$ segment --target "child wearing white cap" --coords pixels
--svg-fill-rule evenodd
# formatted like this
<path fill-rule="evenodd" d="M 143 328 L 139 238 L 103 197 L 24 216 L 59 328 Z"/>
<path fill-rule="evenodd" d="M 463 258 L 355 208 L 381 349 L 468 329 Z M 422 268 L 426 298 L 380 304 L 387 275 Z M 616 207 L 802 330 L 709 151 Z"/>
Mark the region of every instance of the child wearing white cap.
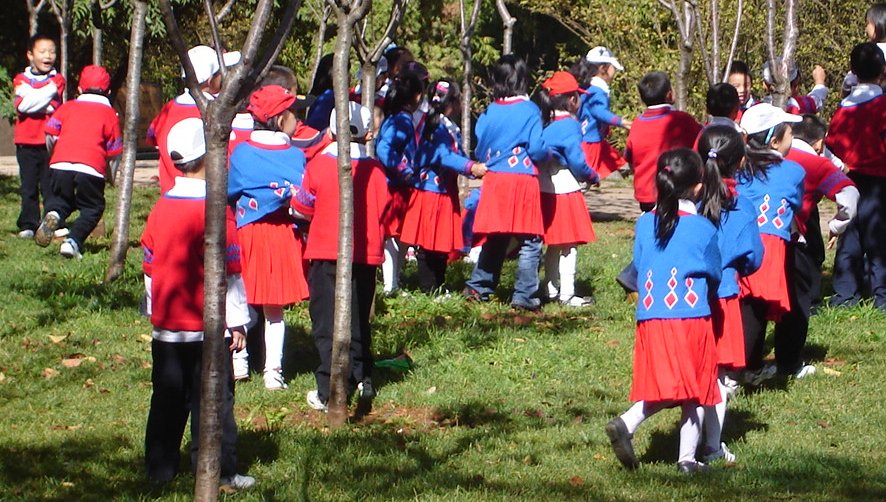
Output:
<path fill-rule="evenodd" d="M 788 67 L 788 77 L 790 92 L 785 108 L 790 113 L 800 115 L 809 113 L 813 114 L 818 112 L 823 106 L 829 92 L 825 84 L 826 80 L 825 70 L 818 64 L 813 68 L 812 75 L 814 86 L 807 95 L 800 94 L 801 75 L 795 61 L 791 61 Z M 764 64 L 763 73 L 763 79 L 767 92 L 771 93 L 775 84 L 775 80 L 772 70 L 772 61 L 768 61 Z M 771 102 L 771 95 L 764 98 L 764 102 Z M 775 64 L 781 64 L 781 58 L 777 58 Z"/>
<path fill-rule="evenodd" d="M 585 88 L 588 93 L 581 96 L 581 105 L 578 116 L 582 126 L 583 140 L 582 146 L 588 165 L 595 169 L 602 179 L 625 165 L 627 160 L 605 140 L 612 126 L 630 129 L 632 121 L 618 116 L 610 111 L 610 84 L 617 70 L 622 71 L 623 66 L 607 47 L 598 46 L 593 48 L 587 54 L 584 60 L 595 67 L 589 87 Z"/>

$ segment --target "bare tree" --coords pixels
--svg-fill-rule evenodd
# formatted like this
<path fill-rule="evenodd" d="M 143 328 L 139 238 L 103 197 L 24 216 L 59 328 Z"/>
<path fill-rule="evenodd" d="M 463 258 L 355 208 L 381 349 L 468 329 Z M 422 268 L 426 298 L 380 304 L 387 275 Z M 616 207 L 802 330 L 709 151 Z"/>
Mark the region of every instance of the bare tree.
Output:
<path fill-rule="evenodd" d="M 512 53 L 513 28 L 516 22 L 516 18 L 511 15 L 506 5 L 505 0 L 496 0 L 496 7 L 503 23 L 503 43 L 502 54 L 505 55 Z"/>
<path fill-rule="evenodd" d="M 743 12 L 744 0 L 738 0 L 736 8 L 736 21 L 724 73 L 721 78 L 721 50 L 720 29 L 721 23 L 720 4 L 719 0 L 710 0 L 709 6 L 710 10 L 710 31 L 706 30 L 705 23 L 701 23 L 701 15 L 698 16 L 698 27 L 696 35 L 706 77 L 710 86 L 717 83 L 726 81 L 734 56 L 738 40 Z"/>
<path fill-rule="evenodd" d="M 169 38 L 178 55 L 185 72 L 187 86 L 201 112 L 204 122 L 207 150 L 205 160 L 207 185 L 204 267 L 204 330 L 199 438 L 199 449 L 196 470 L 195 499 L 199 501 L 217 500 L 220 469 L 221 415 L 220 405 L 227 384 L 223 378 L 228 357 L 224 344 L 226 283 L 225 278 L 227 187 L 227 149 L 232 121 L 240 103 L 246 98 L 260 77 L 266 73 L 278 56 L 290 32 L 300 4 L 299 0 L 288 0 L 274 35 L 266 45 L 262 42 L 273 10 L 274 0 L 258 0 L 251 25 L 242 49 L 242 62 L 225 74 L 220 92 L 215 100 L 209 101 L 199 89 L 193 68 L 188 58 L 186 46 L 169 0 L 160 0 L 160 5 Z M 211 1 L 205 0 L 206 14 L 215 40 L 219 39 L 215 13 L 211 10 Z M 218 57 L 222 57 L 221 46 L 217 44 Z M 264 45 L 265 49 L 259 56 L 259 48 Z"/>
<path fill-rule="evenodd" d="M 214 18 L 216 23 L 220 23 L 232 10 L 234 4 L 236 0 L 227 0 L 220 10 L 215 14 Z"/>
<path fill-rule="evenodd" d="M 147 0 L 132 0 L 133 7 L 127 76 L 126 110 L 123 130 L 124 136 L 124 149 L 122 157 L 120 174 L 115 177 L 117 185 L 117 205 L 115 229 L 110 255 L 109 266 L 105 278 L 105 283 L 112 282 L 122 275 L 128 248 L 130 215 L 132 198 L 133 184 L 139 133 L 138 126 L 140 111 L 139 103 L 143 52 L 144 46 L 145 23 L 148 7 Z"/>
<path fill-rule="evenodd" d="M 772 97 L 772 104 L 783 109 L 790 94 L 790 83 L 788 79 L 788 68 L 793 62 L 798 34 L 797 13 L 797 0 L 785 0 L 785 22 L 782 41 L 782 53 L 778 58 L 775 40 L 776 36 L 776 12 L 777 6 L 775 0 L 767 0 L 767 35 L 766 40 L 769 60 L 774 82 Z"/>
<path fill-rule="evenodd" d="M 346 383 L 350 366 L 349 353 L 350 348 L 352 315 L 351 300 L 352 296 L 353 232 L 354 209 L 353 204 L 353 180 L 351 175 L 349 109 L 349 57 L 355 25 L 369 12 L 373 0 L 327 0 L 335 12 L 337 21 L 337 37 L 333 61 L 333 86 L 335 102 L 338 155 L 338 172 L 340 207 L 338 244 L 336 269 L 333 335 L 330 375 L 330 390 L 327 419 L 330 426 L 336 428 L 343 426 L 348 417 Z"/>
<path fill-rule="evenodd" d="M 744 0 L 738 0 L 736 10 L 736 18 L 734 31 L 728 59 L 722 75 L 721 82 L 726 82 L 731 71 L 732 62 L 733 63 L 738 41 L 743 13 Z"/>
<path fill-rule="evenodd" d="M 320 0 L 322 8 L 318 10 L 312 7 L 312 10 L 317 17 L 319 24 L 317 35 L 315 57 L 312 67 L 310 84 L 316 77 L 320 62 L 324 54 L 324 47 L 326 39 L 326 32 L 328 27 L 328 23 L 331 13 L 331 6 L 324 0 Z"/>
<path fill-rule="evenodd" d="M 25 0 L 29 15 L 29 35 L 33 36 L 37 33 L 38 29 L 39 14 L 47 4 L 47 0 Z"/>
<path fill-rule="evenodd" d="M 60 72 L 66 82 L 69 80 L 70 64 L 69 49 L 72 26 L 72 8 L 73 0 L 49 0 L 51 8 L 57 19 L 60 27 Z M 73 86 L 66 85 L 64 94 L 61 99 L 66 100 L 72 95 Z"/>
<path fill-rule="evenodd" d="M 102 11 L 109 9 L 117 3 L 117 0 L 93 0 L 91 7 L 92 39 L 93 37 L 93 55 L 92 59 L 94 65 L 103 65 L 103 28 Z"/>
<path fill-rule="evenodd" d="M 681 110 L 685 110 L 688 97 L 688 79 L 693 55 L 695 34 L 698 27 L 698 7 L 697 0 L 679 0 L 679 6 L 676 0 L 658 0 L 660 4 L 674 15 L 680 36 L 680 60 L 675 82 L 676 107 Z"/>
<path fill-rule="evenodd" d="M 473 86 L 472 50 L 471 43 L 478 19 L 482 0 L 474 0 L 470 18 L 467 18 L 465 0 L 459 0 L 460 16 L 460 49 L 463 61 L 463 72 L 461 114 L 462 147 L 468 156 L 472 150 L 471 140 L 472 132 L 471 126 L 472 122 L 471 105 L 473 94 Z"/>

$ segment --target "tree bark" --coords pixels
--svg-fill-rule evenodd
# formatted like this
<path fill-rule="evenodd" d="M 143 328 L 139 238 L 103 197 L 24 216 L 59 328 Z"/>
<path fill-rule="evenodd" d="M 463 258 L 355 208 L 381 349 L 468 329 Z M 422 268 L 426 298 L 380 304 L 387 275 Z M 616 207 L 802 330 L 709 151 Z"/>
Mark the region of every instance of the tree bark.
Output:
<path fill-rule="evenodd" d="M 728 57 L 721 81 L 722 82 L 727 82 L 731 69 L 732 63 L 733 63 L 738 41 L 743 13 L 743 0 L 737 0 L 736 17 L 735 27 Z"/>
<path fill-rule="evenodd" d="M 503 23 L 503 43 L 502 54 L 505 55 L 512 53 L 513 30 L 516 20 L 510 13 L 506 5 L 505 0 L 496 0 L 496 7 Z"/>
<path fill-rule="evenodd" d="M 148 6 L 146 0 L 133 0 L 133 8 L 127 77 L 126 113 L 124 127 L 124 149 L 122 157 L 120 176 L 117 177 L 117 205 L 115 230 L 110 255 L 109 266 L 105 278 L 105 284 L 114 281 L 122 275 L 128 249 L 130 217 L 134 174 L 138 141 L 138 125 L 140 114 L 139 98 L 140 94 L 140 80 L 144 45 L 145 23 Z"/>
<path fill-rule="evenodd" d="M 328 25 L 328 20 L 330 16 L 331 8 L 329 5 L 324 3 L 323 8 L 319 16 L 319 27 L 317 35 L 315 58 L 313 63 L 309 85 L 315 80 L 320 61 L 325 52 L 323 48 L 326 40 L 326 32 Z"/>
<path fill-rule="evenodd" d="M 70 58 L 69 54 L 70 36 L 72 28 L 72 6 L 73 0 L 50 0 L 51 7 L 59 23 L 60 29 L 60 72 L 66 82 L 70 82 Z M 62 97 L 63 101 L 68 100 L 73 94 L 74 85 L 66 85 L 64 94 Z"/>
<path fill-rule="evenodd" d="M 773 106 L 784 108 L 790 94 L 790 83 L 788 79 L 788 68 L 793 59 L 798 32 L 797 27 L 797 17 L 796 0 L 785 0 L 785 23 L 782 40 L 783 48 L 780 59 L 777 55 L 776 42 L 776 28 L 777 4 L 775 0 L 767 0 L 767 49 L 774 82 L 771 94 Z"/>
<path fill-rule="evenodd" d="M 37 34 L 39 26 L 39 14 L 46 5 L 46 0 L 41 0 L 37 1 L 33 0 L 26 0 L 26 4 L 29 14 L 29 35 L 33 36 Z"/>
<path fill-rule="evenodd" d="M 688 102 L 688 85 L 687 81 L 690 74 L 693 51 L 693 42 L 697 28 L 697 6 L 694 2 L 686 0 L 681 1 L 682 9 L 679 9 L 674 0 L 658 0 L 661 5 L 672 12 L 676 22 L 680 36 L 680 62 L 675 81 L 675 107 L 680 110 L 685 110 Z"/>
<path fill-rule="evenodd" d="M 472 151 L 471 139 L 472 135 L 472 122 L 471 105 L 473 94 L 473 86 L 472 51 L 471 43 L 481 7 L 482 0 L 474 0 L 470 19 L 467 19 L 465 0 L 459 0 L 461 33 L 460 34 L 460 49 L 463 61 L 463 69 L 461 117 L 462 147 L 466 155 L 470 155 Z"/>

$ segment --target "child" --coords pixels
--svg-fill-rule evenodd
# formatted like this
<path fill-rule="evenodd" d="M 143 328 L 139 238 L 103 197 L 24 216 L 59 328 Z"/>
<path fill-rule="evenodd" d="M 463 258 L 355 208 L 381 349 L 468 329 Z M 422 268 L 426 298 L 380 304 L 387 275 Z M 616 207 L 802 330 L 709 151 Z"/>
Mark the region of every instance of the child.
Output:
<path fill-rule="evenodd" d="M 381 126 L 376 144 L 377 158 L 385 168 L 392 200 L 392 207 L 386 214 L 385 260 L 382 268 L 385 294 L 392 295 L 400 288 L 399 275 L 406 249 L 400 243 L 400 236 L 405 215 L 414 181 L 414 160 L 417 147 L 417 135 L 413 120 L 413 114 L 417 109 L 421 101 L 424 88 L 419 78 L 414 73 L 404 72 L 393 80 L 385 100 L 384 112 L 386 117 Z"/>
<path fill-rule="evenodd" d="M 881 2 L 872 5 L 867 11 L 865 17 L 865 33 L 869 42 L 876 43 L 886 57 L 886 3 Z M 858 78 L 851 70 L 844 79 L 842 88 L 844 97 L 848 95 L 859 82 Z"/>
<path fill-rule="evenodd" d="M 620 71 L 624 68 L 607 48 L 598 46 L 590 50 L 585 57 L 586 61 L 596 66 L 596 70 L 591 70 L 592 78 L 586 94 L 582 96 L 582 103 L 579 115 L 583 132 L 583 148 L 588 164 L 603 178 L 625 165 L 626 161 L 606 140 L 610 127 L 615 126 L 630 129 L 633 122 L 615 115 L 609 110 L 610 100 L 610 85 L 616 70 Z"/>
<path fill-rule="evenodd" d="M 593 303 L 593 298 L 575 295 L 575 279 L 577 264 L 577 245 L 595 241 L 595 235 L 589 213 L 578 180 L 585 181 L 593 184 L 599 182 L 599 176 L 587 164 L 581 148 L 581 126 L 575 116 L 580 106 L 580 94 L 586 93 L 569 72 L 561 71 L 555 73 L 543 83 L 539 96 L 543 122 L 545 126 L 542 136 L 544 142 L 551 150 L 554 158 L 539 169 L 539 180 L 541 191 L 541 205 L 547 249 L 544 260 L 547 298 L 571 307 L 583 307 Z"/>
<path fill-rule="evenodd" d="M 752 93 L 753 85 L 752 76 L 748 65 L 742 61 L 735 60 L 728 68 L 728 72 L 727 83 L 733 86 L 736 90 L 739 96 L 739 101 L 740 109 L 735 120 L 740 121 L 742 114 L 748 109 L 757 103 Z"/>
<path fill-rule="evenodd" d="M 371 379 L 373 360 L 371 346 L 370 313 L 374 299 L 376 271 L 383 259 L 384 226 L 382 220 L 390 201 L 383 165 L 368 155 L 365 142 L 371 140 L 372 114 L 370 110 L 354 102 L 349 102 L 349 121 L 352 133 L 351 156 L 354 202 L 352 292 L 352 334 L 350 348 L 350 370 L 347 393 L 350 397 L 356 390 L 363 411 L 367 411 L 375 394 Z M 312 224 L 305 255 L 311 261 L 310 276 L 310 312 L 313 336 L 319 353 L 321 362 L 315 373 L 317 388 L 307 393 L 307 402 L 315 410 L 326 411 L 330 390 L 330 374 L 336 270 L 339 227 L 338 143 L 334 142 L 308 164 L 301 188 L 291 200 L 291 206 L 298 216 L 310 220 Z M 334 136 L 337 125 L 334 108 L 330 118 L 330 131 Z"/>
<path fill-rule="evenodd" d="M 705 124 L 705 128 L 718 125 L 725 125 L 734 129 L 739 132 L 743 132 L 736 121 L 740 111 L 740 99 L 737 90 L 731 85 L 727 83 L 719 83 L 710 87 L 706 95 L 706 110 L 709 116 L 709 121 Z"/>
<path fill-rule="evenodd" d="M 487 301 L 497 285 L 511 238 L 519 243 L 519 253 L 514 290 L 511 306 L 518 309 L 537 310 L 542 304 L 536 296 L 538 289 L 538 269 L 544 230 L 540 199 L 537 163 L 550 160 L 550 153 L 542 137 L 543 130 L 540 109 L 528 99 L 528 70 L 524 61 L 513 55 L 504 55 L 492 67 L 493 96 L 495 100 L 478 119 L 476 126 L 478 159 L 486 163 L 487 170 L 474 222 L 473 232 L 485 235 L 485 241 L 470 278 L 466 283 L 464 294 L 470 300 Z"/>
<path fill-rule="evenodd" d="M 718 242 L 721 258 L 722 278 L 717 291 L 718 301 L 711 303 L 713 330 L 715 338 L 718 368 L 718 387 L 722 402 L 705 408 L 704 423 L 706 443 L 701 459 L 706 463 L 722 458 L 728 462 L 735 462 L 735 457 L 720 440 L 725 417 L 727 397 L 737 389 L 737 382 L 731 376 L 745 367 L 744 335 L 738 296 L 740 292 L 738 278 L 749 275 L 759 268 L 763 258 L 763 246 L 756 220 L 756 210 L 750 201 L 736 192 L 735 175 L 744 159 L 745 149 L 744 136 L 732 125 L 713 125 L 705 128 L 699 139 L 698 152 L 705 160 L 706 173 L 719 173 L 707 178 L 704 188 L 704 192 L 713 192 L 709 198 L 719 193 L 721 213 L 718 231 Z M 728 84 L 721 84 L 735 93 L 734 88 Z"/>
<path fill-rule="evenodd" d="M 642 212 L 651 211 L 656 202 L 655 181 L 655 167 L 658 158 L 663 152 L 677 148 L 692 148 L 702 126 L 688 113 L 672 109 L 673 94 L 668 75 L 662 72 L 652 72 L 645 75 L 637 85 L 641 99 L 647 108 L 634 122 L 627 139 L 624 157 L 633 166 L 634 176 L 634 194 Z"/>
<path fill-rule="evenodd" d="M 142 240 L 147 308 L 152 324 L 152 395 L 145 436 L 145 464 L 147 476 L 154 483 L 169 483 L 178 473 L 181 442 L 189 413 L 191 417 L 191 460 L 194 468 L 199 447 L 199 419 L 202 372 L 205 205 L 206 189 L 203 161 L 205 150 L 202 120 L 188 117 L 173 126 L 164 142 L 181 176 L 176 178 L 173 187 L 159 199 L 148 218 Z M 230 350 L 240 350 L 245 344 L 244 326 L 250 322 L 240 272 L 239 253 L 235 230 L 230 222 L 226 227 L 227 247 L 227 279 L 226 324 L 231 337 Z M 221 409 L 221 483 L 243 489 L 255 484 L 254 478 L 236 473 L 236 449 L 237 429 L 233 414 L 233 382 L 228 365 L 222 365 L 223 377 L 228 382 Z"/>
<path fill-rule="evenodd" d="M 282 307 L 308 298 L 308 292 L 302 255 L 302 237 L 288 213 L 288 201 L 301 182 L 306 161 L 301 151 L 290 144 L 290 138 L 295 129 L 297 120 L 290 109 L 297 98 L 287 90 L 277 85 L 267 85 L 250 95 L 248 110 L 253 116 L 255 128 L 248 141 L 237 146 L 231 156 L 228 192 L 228 199 L 235 207 L 235 216 L 241 247 L 241 258 L 247 297 L 251 305 L 261 305 L 264 315 L 265 356 L 264 385 L 270 390 L 286 389 L 282 373 L 282 361 L 285 330 Z"/>
<path fill-rule="evenodd" d="M 186 118 L 200 118 L 200 112 L 189 90 L 185 89 L 183 93 L 166 103 L 151 123 L 147 132 L 147 143 L 157 148 L 159 153 L 159 181 L 161 195 L 171 188 L 178 173 L 171 160 L 165 143 L 169 131 L 173 125 Z M 191 48 L 187 53 L 194 70 L 197 82 L 201 90 L 208 99 L 214 99 L 214 94 L 220 90 L 221 76 L 217 52 L 210 47 L 201 45 Z"/>
<path fill-rule="evenodd" d="M 630 441 L 638 426 L 652 414 L 669 407 L 680 406 L 682 410 L 678 467 L 679 472 L 689 474 L 707 469 L 706 465 L 694 459 L 702 428 L 702 407 L 720 402 L 716 381 L 716 352 L 712 330 L 708 291 L 716 288 L 721 276 L 721 262 L 715 225 L 697 213 L 696 202 L 701 202 L 702 211 L 709 212 L 714 224 L 720 215 L 708 207 L 718 195 L 713 192 L 706 193 L 712 200 L 702 199 L 703 164 L 697 154 L 687 148 L 665 152 L 659 159 L 656 180 L 658 198 L 655 212 L 641 214 L 636 225 L 634 258 L 642 283 L 636 314 L 637 318 L 633 377 L 630 399 L 636 403 L 623 414 L 608 423 L 605 428 L 617 458 L 626 468 L 633 469 L 640 466 Z"/>
<path fill-rule="evenodd" d="M 329 119 L 331 110 L 334 108 L 333 69 L 333 60 L 334 54 L 330 53 L 325 55 L 320 59 L 311 89 L 309 94 L 317 99 L 311 106 L 305 119 L 305 124 L 319 131 L 323 131 L 329 127 Z"/>
<path fill-rule="evenodd" d="M 768 320 L 777 320 L 791 309 L 787 279 L 787 246 L 791 239 L 791 230 L 795 213 L 801 210 L 804 172 L 801 166 L 783 158 L 791 148 L 791 124 L 801 121 L 801 117 L 788 113 L 767 103 L 760 103 L 747 110 L 742 117 L 741 126 L 747 133 L 747 160 L 737 177 L 737 191 L 748 198 L 757 209 L 757 221 L 765 251 L 761 267 L 754 273 L 741 279 L 741 304 L 746 353 L 746 380 L 755 385 L 775 375 L 776 367 L 763 367 L 763 347 Z M 779 348 L 781 340 L 776 339 L 776 359 L 786 356 Z"/>
<path fill-rule="evenodd" d="M 794 61 L 788 66 L 788 77 L 790 85 L 790 94 L 785 107 L 788 112 L 797 115 L 812 113 L 817 113 L 823 106 L 829 91 L 825 85 L 826 79 L 826 73 L 820 65 L 816 65 L 812 73 L 815 87 L 806 95 L 801 95 L 799 89 L 801 82 L 800 73 Z M 772 61 L 768 61 L 764 64 L 763 73 L 764 85 L 768 93 L 773 93 L 775 82 L 771 67 Z M 763 101 L 771 103 L 771 96 L 767 96 Z M 781 64 L 781 59 L 776 59 L 776 64 Z"/>
<path fill-rule="evenodd" d="M 886 248 L 882 240 L 886 232 L 886 219 L 883 202 L 886 197 L 886 144 L 883 140 L 886 135 L 886 99 L 880 86 L 886 62 L 882 51 L 873 42 L 856 45 L 851 54 L 851 69 L 860 82 L 840 104 L 832 119 L 826 145 L 844 161 L 849 170 L 849 176 L 855 183 L 860 193 L 857 216 L 839 240 L 834 266 L 833 283 L 835 294 L 830 300 L 831 306 L 854 305 L 860 300 L 865 268 L 865 254 L 870 265 L 871 294 L 878 309 L 886 310 Z"/>
<path fill-rule="evenodd" d="M 418 247 L 417 258 L 419 286 L 422 291 L 428 293 L 440 290 L 445 282 L 445 275 L 449 254 L 463 247 L 457 180 L 459 175 L 481 178 L 486 172 L 485 165 L 477 163 L 466 157 L 461 147 L 461 132 L 453 120 L 460 108 L 460 93 L 457 83 L 443 79 L 436 82 L 428 91 L 428 101 L 430 110 L 415 157 L 415 165 L 419 167 L 417 184 L 411 195 L 403 222 L 401 242 Z"/>
<path fill-rule="evenodd" d="M 21 208 L 17 223 L 20 238 L 33 238 L 41 219 L 40 197 L 45 205 L 51 200 L 52 192 L 48 163 L 49 155 L 46 147 L 45 126 L 50 116 L 61 105 L 66 83 L 63 76 L 53 67 L 56 61 L 56 43 L 48 35 L 38 34 L 29 39 L 27 57 L 30 65 L 13 79 L 16 120 L 14 136 L 17 160 L 19 165 Z"/>
<path fill-rule="evenodd" d="M 95 228 L 103 214 L 105 206 L 104 186 L 108 170 L 114 170 L 117 156 L 122 153 L 123 145 L 118 118 L 107 97 L 110 91 L 110 74 L 101 66 L 90 65 L 83 68 L 78 84 L 79 98 L 61 105 L 46 124 L 47 142 L 50 146 L 51 158 L 50 164 L 53 196 L 46 205 L 46 213 L 34 237 L 37 244 L 44 247 L 49 245 L 59 222 L 64 221 L 75 209 L 80 213 L 70 230 L 70 234 L 61 245 L 60 254 L 67 258 L 82 258 L 81 250 L 86 239 Z"/>

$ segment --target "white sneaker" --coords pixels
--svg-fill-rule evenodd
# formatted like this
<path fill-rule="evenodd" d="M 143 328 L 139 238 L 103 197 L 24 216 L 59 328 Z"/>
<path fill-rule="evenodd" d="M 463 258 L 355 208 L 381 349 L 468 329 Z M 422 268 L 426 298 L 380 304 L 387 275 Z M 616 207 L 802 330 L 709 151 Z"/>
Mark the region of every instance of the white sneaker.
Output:
<path fill-rule="evenodd" d="M 561 305 L 571 307 L 586 307 L 594 304 L 594 301 L 592 297 L 573 296 L 566 299 L 561 299 L 560 302 Z"/>
<path fill-rule="evenodd" d="M 218 483 L 222 486 L 230 486 L 236 489 L 241 490 L 250 488 L 255 485 L 256 481 L 254 477 L 238 474 L 233 475 L 235 476 L 225 477 L 221 477 Z"/>
<path fill-rule="evenodd" d="M 25 239 L 33 239 L 35 234 L 34 230 L 26 229 L 22 230 L 17 234 L 18 238 Z"/>
<path fill-rule="evenodd" d="M 728 376 L 723 376 L 723 384 L 726 390 L 726 396 L 727 400 L 731 399 L 736 393 L 738 391 L 739 385 L 738 381 L 735 380 Z"/>
<path fill-rule="evenodd" d="M 54 238 L 62 238 L 67 237 L 70 233 L 69 229 L 67 228 L 58 228 L 60 229 L 56 229 L 53 233 Z"/>
<path fill-rule="evenodd" d="M 546 280 L 547 297 L 549 301 L 553 301 L 557 299 L 559 295 L 559 288 L 555 286 L 552 282 Z"/>
<path fill-rule="evenodd" d="M 39 246 L 44 247 L 48 246 L 54 237 L 54 233 L 60 222 L 60 215 L 55 211 L 49 211 L 44 216 L 39 226 L 35 232 L 34 237 L 35 241 Z"/>
<path fill-rule="evenodd" d="M 282 390 L 288 388 L 288 387 L 283 378 L 281 369 L 275 369 L 271 370 L 265 370 L 263 375 L 265 388 L 269 390 Z"/>
<path fill-rule="evenodd" d="M 736 460 L 736 456 L 726 447 L 725 443 L 721 443 L 719 449 L 713 452 L 708 453 L 703 456 L 702 460 L 705 464 L 709 464 L 714 461 L 722 459 L 724 461 L 728 463 L 734 463 Z"/>
<path fill-rule="evenodd" d="M 327 404 L 321 401 L 318 394 L 318 392 L 316 389 L 308 392 L 306 396 L 306 400 L 308 404 L 312 409 L 326 413 L 328 411 Z"/>
<path fill-rule="evenodd" d="M 77 242 L 70 238 L 66 238 L 60 247 L 60 254 L 64 257 L 69 259 L 73 258 L 78 259 L 82 259 L 82 255 L 80 252 Z"/>
<path fill-rule="evenodd" d="M 806 364 L 804 363 L 802 367 L 796 372 L 792 376 L 796 379 L 801 379 L 815 374 L 816 370 L 815 366 Z"/>
<path fill-rule="evenodd" d="M 235 381 L 245 380 L 249 378 L 249 363 L 248 356 L 236 353 L 235 352 L 232 358 L 233 364 L 233 375 Z"/>

